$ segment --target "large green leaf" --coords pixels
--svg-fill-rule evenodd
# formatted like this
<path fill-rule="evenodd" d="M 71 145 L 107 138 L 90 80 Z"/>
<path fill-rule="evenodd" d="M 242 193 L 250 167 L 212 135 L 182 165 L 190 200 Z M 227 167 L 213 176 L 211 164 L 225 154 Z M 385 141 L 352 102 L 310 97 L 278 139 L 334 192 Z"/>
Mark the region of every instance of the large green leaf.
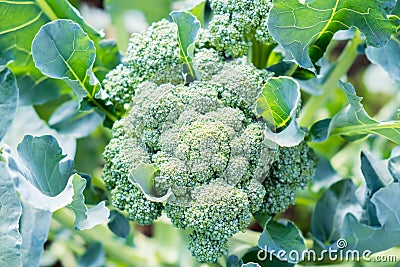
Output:
<path fill-rule="evenodd" d="M 370 61 L 383 67 L 392 79 L 396 81 L 400 81 L 400 31 L 398 33 L 392 36 L 385 46 L 381 48 L 371 47 L 367 47 L 366 52 L 365 50 L 366 55 Z"/>
<path fill-rule="evenodd" d="M 357 250 L 361 252 L 368 250 L 372 253 L 380 252 L 400 244 L 399 236 L 400 232 L 400 209 L 398 203 L 398 197 L 400 194 L 400 184 L 389 177 L 387 161 L 377 160 L 370 154 L 366 152 L 362 154 L 362 170 L 365 178 L 366 186 L 361 188 L 355 193 L 355 185 L 349 180 L 343 180 L 333 185 L 318 202 L 313 217 L 313 224 L 312 231 L 317 243 L 328 249 L 328 245 L 335 249 L 339 247 L 339 239 L 344 245 L 339 248 L 346 250 Z M 324 227 L 320 228 L 320 221 L 324 222 Z M 333 198 L 328 198 L 329 195 L 333 195 Z"/>
<path fill-rule="evenodd" d="M 86 188 L 86 180 L 76 174 L 71 176 L 73 164 L 72 160 L 61 161 L 64 157 L 56 139 L 52 136 L 33 137 L 28 135 L 24 139 L 18 146 L 18 157 L 14 157 L 8 148 L 5 149 L 5 156 L 7 160 L 10 173 L 14 181 L 15 186 L 21 197 L 26 203 L 34 209 L 40 210 L 44 212 L 53 212 L 68 205 L 72 208 L 76 216 L 75 227 L 78 230 L 89 229 L 108 219 L 109 215 L 109 211 L 105 206 L 105 201 L 101 202 L 95 207 L 88 209 L 84 202 L 83 190 Z"/>
<path fill-rule="evenodd" d="M 113 25 L 117 34 L 118 45 L 122 51 L 126 50 L 128 46 L 129 33 L 127 31 L 125 25 L 125 18 L 129 11 L 135 10 L 143 12 L 146 17 L 148 22 L 151 23 L 167 17 L 169 12 L 171 11 L 171 6 L 172 0 L 162 0 L 164 1 L 156 0 L 136 1 L 128 0 L 105 0 L 106 9 L 110 12 Z"/>
<path fill-rule="evenodd" d="M 386 12 L 384 11 L 380 2 L 375 0 L 370 1 L 356 0 L 339 0 L 309 1 L 288 0 L 284 1 L 275 1 L 270 13 L 268 21 L 268 27 L 271 34 L 276 41 L 293 56 L 294 59 L 301 67 L 315 71 L 314 64 L 324 53 L 330 41 L 335 33 L 340 30 L 346 30 L 353 26 L 357 27 L 366 37 L 367 44 L 371 46 L 382 47 L 396 30 L 395 26 L 386 17 Z"/>
<path fill-rule="evenodd" d="M 11 124 L 17 109 L 18 103 L 18 88 L 16 82 L 15 76 L 13 74 L 9 69 L 5 67 L 0 65 L 0 141 L 2 140 Z"/>
<path fill-rule="evenodd" d="M 66 81 L 74 90 L 80 102 L 85 99 L 90 103 L 102 110 L 111 120 L 116 121 L 117 119 L 113 114 L 108 111 L 104 104 L 100 102 L 96 98 L 101 89 L 101 85 L 95 76 L 92 70 L 96 54 L 94 43 L 78 24 L 70 20 L 62 20 L 64 19 L 51 22 L 43 26 L 34 38 L 32 45 L 32 54 L 36 67 L 40 69 L 42 73 L 50 77 Z"/>
<path fill-rule="evenodd" d="M 0 266 L 16 266 L 14 267 L 22 266 L 21 250 L 22 238 L 19 231 L 19 220 L 22 213 L 21 205 L 14 187 L 14 183 L 8 173 L 4 163 L 0 161 L 0 252 Z"/>
<path fill-rule="evenodd" d="M 359 203 L 355 196 L 356 188 L 351 180 L 345 179 L 347 180 L 341 180 L 332 185 L 329 189 L 325 191 L 322 197 L 318 201 L 313 214 L 312 219 L 311 227 L 313 235 L 316 239 L 327 245 L 328 245 L 339 239 L 345 216 L 348 213 L 354 214 L 357 218 L 361 216 L 362 211 Z"/>
<path fill-rule="evenodd" d="M 53 211 L 65 206 L 72 201 L 73 191 L 71 179 L 67 180 L 72 172 L 73 162 L 70 160 L 61 161 L 65 156 L 61 154 L 61 150 L 55 138 L 51 136 L 33 137 L 28 134 L 18 146 L 18 156 L 12 155 L 11 151 L 7 146 L 4 150 L 4 155 L 7 160 L 10 174 L 14 180 L 15 185 L 21 197 L 29 204 L 38 209 Z"/>
<path fill-rule="evenodd" d="M 2 14 L 2 22 L 0 25 L 0 50 L 6 59 L 14 61 L 8 65 L 17 77 L 21 98 L 21 103 L 26 105 L 33 104 L 40 104 L 57 97 L 62 93 L 68 90 L 68 86 L 61 80 L 55 80 L 45 76 L 35 67 L 32 60 L 31 47 L 32 42 L 35 35 L 39 30 L 41 26 L 49 22 L 60 18 L 71 19 L 80 24 L 83 29 L 88 33 L 91 38 L 97 42 L 100 38 L 100 34 L 98 33 L 85 22 L 76 9 L 71 6 L 67 0 L 34 0 L 30 1 L 16 0 L 12 1 L 0 1 L 0 14 Z"/>
<path fill-rule="evenodd" d="M 277 257 L 281 260 L 286 261 L 290 263 L 297 263 L 301 261 L 302 254 L 306 249 L 305 241 L 300 231 L 293 222 L 289 221 L 275 221 L 271 220 L 266 223 L 264 230 L 259 239 L 258 244 L 259 247 Z M 283 250 L 286 253 L 282 253 Z M 293 253 L 294 250 L 297 253 Z"/>
<path fill-rule="evenodd" d="M 344 225 L 342 231 L 342 237 L 346 239 L 349 245 L 346 249 L 355 249 L 359 251 L 369 250 L 373 253 L 383 251 L 400 244 L 400 241 L 398 237 L 400 234 L 400 209 L 398 203 L 398 197 L 400 194 L 400 183 L 393 183 L 376 192 L 370 201 L 375 205 L 376 211 L 376 215 L 382 227 L 373 227 L 362 223 L 349 214 L 346 216 Z"/>
<path fill-rule="evenodd" d="M 70 20 L 56 20 L 43 26 L 35 37 L 32 43 L 32 55 L 36 66 L 46 75 L 53 78 L 62 79 L 67 78 L 74 81 L 78 81 L 83 84 L 87 78 L 87 71 L 92 68 L 95 58 L 95 50 L 94 43 L 79 25 Z"/>
<path fill-rule="evenodd" d="M 88 209 L 85 204 L 85 199 L 82 191 L 86 188 L 86 180 L 77 174 L 75 174 L 72 181 L 74 192 L 72 203 L 69 205 L 74 212 L 76 217 L 74 226 L 75 230 L 83 230 L 90 229 L 95 226 L 107 220 L 110 214 L 109 209 L 105 207 L 105 202 L 103 201 L 94 207 Z"/>
<path fill-rule="evenodd" d="M 400 145 L 400 121 L 379 122 L 370 117 L 366 112 L 361 102 L 362 98 L 357 96 L 354 87 L 350 84 L 339 81 L 339 85 L 345 94 L 349 103 L 349 105 L 338 113 L 331 119 L 325 119 L 318 122 L 313 125 L 310 130 L 311 139 L 315 142 L 323 142 L 330 136 L 337 136 L 337 135 L 349 137 L 354 140 L 364 137 L 369 134 L 374 134 L 382 136 Z"/>
<path fill-rule="evenodd" d="M 269 125 L 266 130 L 266 137 L 282 146 L 294 146 L 299 144 L 304 138 L 304 133 L 298 126 L 296 122 L 296 111 L 299 105 L 301 97 L 299 84 L 293 79 L 289 77 L 279 77 L 268 79 L 262 91 L 257 97 L 255 114 Z"/>
<path fill-rule="evenodd" d="M 73 162 L 69 160 L 62 162 L 60 161 L 66 156 L 62 155 L 62 151 L 56 139 L 52 136 L 33 137 L 28 134 L 18 146 L 17 150 L 19 159 L 18 166 L 20 172 L 25 178 L 45 195 L 53 197 L 61 193 L 67 185 L 68 179 L 72 173 L 73 166 Z"/>
<path fill-rule="evenodd" d="M 181 62 L 185 64 L 189 68 L 189 73 L 194 79 L 195 73 L 192 65 L 192 61 L 194 56 L 194 50 L 195 46 L 194 45 L 198 35 L 201 26 L 199 20 L 193 15 L 189 12 L 185 11 L 174 11 L 170 13 L 170 17 L 172 21 L 176 23 L 178 29 L 177 33 L 177 37 L 180 53 L 180 58 Z"/>

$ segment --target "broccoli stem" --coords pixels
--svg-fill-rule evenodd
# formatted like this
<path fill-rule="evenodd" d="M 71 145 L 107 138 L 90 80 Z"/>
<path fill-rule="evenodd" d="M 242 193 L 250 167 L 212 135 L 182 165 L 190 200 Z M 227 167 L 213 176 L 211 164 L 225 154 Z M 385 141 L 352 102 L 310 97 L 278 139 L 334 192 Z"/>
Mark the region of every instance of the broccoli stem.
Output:
<path fill-rule="evenodd" d="M 357 56 L 357 46 L 363 42 L 357 29 L 355 35 L 355 36 L 352 40 L 348 42 L 345 48 L 337 60 L 321 87 L 322 93 L 321 95 L 317 95 L 311 96 L 304 106 L 300 114 L 299 122 L 301 126 L 311 126 L 315 121 L 315 115 L 318 114 L 318 110 L 324 105 L 330 97 L 335 88 L 337 88 L 339 79 L 348 72 L 348 71 L 353 64 Z"/>
<path fill-rule="evenodd" d="M 256 68 L 261 69 L 266 68 L 268 65 L 268 58 L 272 51 L 277 45 L 276 43 L 268 44 L 270 43 L 262 43 L 258 41 L 253 37 L 252 39 L 251 37 L 252 44 L 248 58 L 248 61 L 252 63 Z"/>
<path fill-rule="evenodd" d="M 94 228 L 89 230 L 79 231 L 74 231 L 74 216 L 71 210 L 64 208 L 53 213 L 53 219 L 54 219 L 66 228 L 70 229 L 74 234 L 78 235 L 86 241 L 89 242 L 100 242 L 104 247 L 106 251 L 109 256 L 118 260 L 124 263 L 131 267 L 134 263 L 143 263 L 145 266 L 150 260 L 136 252 L 134 250 L 115 239 L 113 235 L 109 229 L 104 225 L 99 225 Z"/>

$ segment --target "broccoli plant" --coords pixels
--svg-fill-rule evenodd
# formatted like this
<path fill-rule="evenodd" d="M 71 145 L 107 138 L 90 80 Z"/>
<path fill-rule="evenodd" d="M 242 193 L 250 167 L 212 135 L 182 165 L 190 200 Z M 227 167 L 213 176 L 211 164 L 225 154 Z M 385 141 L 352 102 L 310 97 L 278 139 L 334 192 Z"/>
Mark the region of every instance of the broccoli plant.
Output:
<path fill-rule="evenodd" d="M 399 46 L 400 5 L 397 1 L 323 0 L 308 1 L 288 0 L 225 0 L 147 1 L 105 0 L 100 10 L 89 7 L 81 1 L 54 0 L 38 1 L 0 1 L 0 176 L 0 266 L 208 266 L 212 267 L 341 265 L 351 261 L 364 266 L 381 266 L 378 261 L 395 263 L 400 259 L 399 242 L 400 227 L 398 203 L 400 170 L 399 73 Z M 97 18 L 108 12 L 112 20 L 108 24 Z M 342 258 L 356 253 L 363 259 Z M 334 259 L 328 251 L 341 252 Z"/>

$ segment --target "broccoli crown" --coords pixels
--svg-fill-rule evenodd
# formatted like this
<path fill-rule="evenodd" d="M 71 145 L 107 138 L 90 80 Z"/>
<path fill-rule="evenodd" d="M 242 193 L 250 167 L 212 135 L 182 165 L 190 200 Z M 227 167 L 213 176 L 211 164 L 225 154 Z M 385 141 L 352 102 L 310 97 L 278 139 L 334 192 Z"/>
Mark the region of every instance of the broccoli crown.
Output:
<path fill-rule="evenodd" d="M 300 145 L 293 147 L 280 147 L 277 160 L 272 165 L 270 172 L 269 179 L 264 179 L 264 185 L 267 191 L 263 205 L 263 210 L 272 213 L 276 213 L 284 211 L 287 207 L 295 202 L 295 193 L 298 188 L 303 188 L 313 178 L 317 160 L 317 158 L 313 150 L 307 146 L 307 144 L 304 140 Z"/>
<path fill-rule="evenodd" d="M 113 71 L 109 72 L 103 82 L 105 91 L 109 94 L 110 100 L 115 106 L 116 111 L 123 113 L 127 110 L 136 90 L 138 84 L 151 78 L 158 79 L 156 74 L 161 71 L 164 71 L 163 75 L 164 79 L 170 82 L 175 82 L 180 83 L 182 79 L 181 73 L 173 69 L 167 77 L 165 69 L 180 64 L 179 53 L 179 48 L 177 40 L 177 28 L 176 24 L 164 19 L 154 23 L 145 31 L 141 33 L 133 33 L 130 39 L 125 62 L 117 66 Z"/>
<path fill-rule="evenodd" d="M 210 0 L 210 6 L 214 13 L 214 15 L 209 24 L 209 29 L 213 37 L 214 44 L 218 51 L 223 51 L 227 57 L 232 57 L 236 58 L 245 55 L 253 43 L 253 42 L 268 43 L 272 42 L 272 38 L 268 32 L 267 21 L 269 12 L 273 4 L 273 0 Z"/>
<path fill-rule="evenodd" d="M 153 82 L 145 82 L 138 85 L 129 111 L 125 117 L 116 123 L 113 128 L 113 138 L 104 152 L 106 162 L 103 177 L 111 192 L 113 205 L 128 212 L 128 217 L 142 224 L 148 224 L 161 215 L 163 209 L 175 227 L 192 229 L 192 233 L 189 237 L 189 248 L 194 256 L 201 261 L 213 261 L 226 252 L 228 239 L 237 232 L 244 231 L 250 222 L 251 214 L 260 211 L 272 214 L 283 210 L 292 202 L 296 188 L 303 186 L 312 178 L 315 156 L 304 142 L 299 147 L 279 148 L 264 136 L 265 123 L 256 120 L 254 113 L 256 99 L 266 80 L 271 74 L 238 61 L 223 63 L 218 60 L 218 52 L 200 49 L 199 53 L 206 53 L 211 59 L 198 65 L 204 70 L 202 80 L 193 82 L 187 85 L 182 84 L 176 85 L 169 83 L 159 85 Z M 128 178 L 132 169 L 140 165 L 149 163 L 157 165 L 159 172 L 154 178 L 154 188 L 159 192 L 164 192 L 171 188 L 173 194 L 165 204 L 150 201 L 136 184 L 130 182 Z M 208 62 L 214 62 L 219 68 L 207 68 Z"/>
<path fill-rule="evenodd" d="M 193 61 L 197 71 L 201 73 L 201 79 L 184 85 L 179 60 L 176 25 L 163 20 L 153 24 L 146 32 L 132 35 L 127 60 L 108 75 L 104 83 L 112 102 L 125 116 L 114 124 L 112 131 L 113 137 L 104 152 L 105 165 L 103 173 L 104 180 L 111 193 L 111 201 L 114 206 L 127 212 L 128 218 L 140 224 L 150 224 L 161 215 L 163 210 L 176 228 L 190 229 L 189 248 L 194 256 L 201 262 L 213 262 L 227 252 L 227 242 L 234 234 L 245 230 L 249 224 L 252 213 L 261 212 L 272 214 L 283 210 L 292 202 L 296 188 L 303 186 L 312 178 L 315 157 L 305 143 L 293 148 L 280 148 L 273 142 L 267 139 L 264 132 L 266 124 L 255 117 L 256 100 L 266 81 L 272 74 L 265 70 L 256 69 L 253 65 L 236 60 L 225 62 L 223 56 L 207 42 L 207 32 L 202 33 L 204 40 L 197 45 Z M 141 186 L 130 180 L 134 169 L 144 164 L 154 164 L 158 169 L 151 181 L 154 191 L 159 195 L 169 191 L 173 194 L 164 202 L 157 202 L 143 191 Z M 251 14 L 241 17 L 243 21 L 254 19 L 241 29 L 241 35 L 251 33 L 258 38 L 257 29 L 261 28 L 263 15 L 258 6 Z M 220 4 L 227 1 L 211 1 L 215 10 L 238 13 L 241 8 Z M 253 5 L 251 1 L 242 1 L 250 11 Z M 254 24 L 256 16 L 258 21 Z"/>

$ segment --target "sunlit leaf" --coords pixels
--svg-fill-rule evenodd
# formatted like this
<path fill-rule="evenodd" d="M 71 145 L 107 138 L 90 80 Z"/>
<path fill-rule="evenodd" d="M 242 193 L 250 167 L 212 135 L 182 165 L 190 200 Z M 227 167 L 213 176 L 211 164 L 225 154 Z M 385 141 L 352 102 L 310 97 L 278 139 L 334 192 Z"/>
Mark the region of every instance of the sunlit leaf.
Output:
<path fill-rule="evenodd" d="M 189 12 L 185 11 L 174 11 L 170 13 L 170 17 L 172 21 L 176 23 L 178 30 L 177 38 L 180 52 L 180 58 L 181 62 L 185 64 L 189 69 L 189 73 L 191 77 L 195 77 L 195 73 L 193 69 L 192 62 L 194 55 L 195 42 L 196 40 L 201 26 L 199 20 Z"/>
<path fill-rule="evenodd" d="M 41 104 L 47 101 L 58 97 L 63 93 L 68 92 L 68 87 L 63 81 L 52 79 L 43 75 L 34 65 L 31 52 L 31 46 L 34 36 L 39 30 L 41 26 L 53 20 L 66 18 L 71 19 L 80 25 L 91 38 L 96 41 L 100 39 L 100 34 L 87 24 L 80 15 L 78 11 L 70 5 L 68 1 L 64 0 L 39 0 L 27 1 L 18 0 L 14 1 L 0 1 L 0 14 L 2 14 L 2 22 L 0 26 L 0 50 L 5 58 L 14 61 L 8 65 L 16 76 L 20 90 L 21 103 L 25 105 L 36 104 Z"/>
<path fill-rule="evenodd" d="M 304 68 L 315 70 L 314 64 L 318 59 L 322 57 L 327 47 L 335 32 L 342 30 L 346 30 L 355 25 L 366 37 L 367 44 L 371 46 L 382 47 L 396 30 L 395 26 L 385 17 L 386 13 L 378 1 L 346 0 L 305 1 L 305 3 L 297 0 L 288 0 L 286 1 L 275 1 L 274 5 L 269 14 L 268 27 L 271 34 L 278 43 L 292 55 L 297 64 Z"/>
<path fill-rule="evenodd" d="M 363 105 L 361 103 L 362 98 L 357 96 L 354 87 L 350 84 L 339 81 L 339 85 L 345 94 L 349 103 L 349 105 L 338 113 L 331 119 L 325 119 L 318 122 L 313 125 L 310 130 L 311 140 L 315 142 L 323 142 L 330 136 L 340 135 L 343 136 L 350 137 L 350 140 L 356 140 L 364 137 L 369 134 L 373 134 L 380 135 L 400 145 L 400 121 L 379 122 L 370 117 L 364 109 Z"/>

